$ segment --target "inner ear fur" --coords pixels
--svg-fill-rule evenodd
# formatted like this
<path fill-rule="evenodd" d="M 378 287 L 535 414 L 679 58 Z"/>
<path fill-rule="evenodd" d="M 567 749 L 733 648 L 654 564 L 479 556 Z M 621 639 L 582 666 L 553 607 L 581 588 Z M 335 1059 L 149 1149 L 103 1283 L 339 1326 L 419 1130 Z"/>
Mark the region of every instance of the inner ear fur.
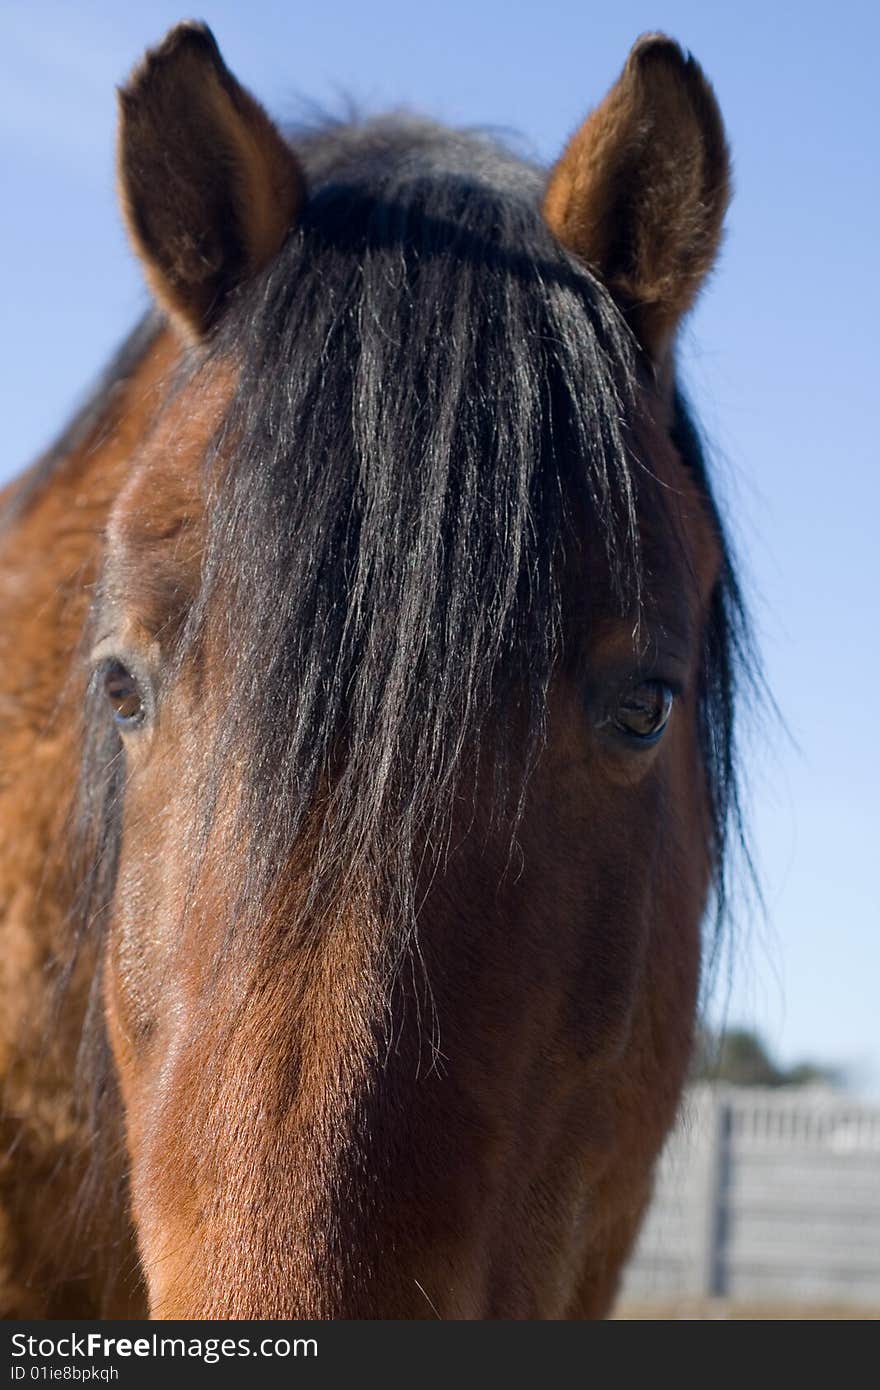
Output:
<path fill-rule="evenodd" d="M 679 321 L 693 303 L 716 258 L 730 195 L 730 160 L 721 115 L 712 89 L 695 60 L 664 35 L 647 35 L 635 44 L 617 83 L 576 132 L 550 174 L 543 204 L 544 219 L 566 247 L 596 270 L 620 304 L 647 353 L 658 363 L 664 358 Z"/>
<path fill-rule="evenodd" d="M 213 326 L 233 288 L 273 259 L 294 222 L 305 197 L 305 181 L 297 159 L 263 109 L 227 69 L 211 31 L 203 24 L 185 23 L 173 28 L 159 47 L 147 53 L 119 94 L 118 170 L 121 201 L 128 231 L 156 298 L 188 336 L 202 337 Z"/>

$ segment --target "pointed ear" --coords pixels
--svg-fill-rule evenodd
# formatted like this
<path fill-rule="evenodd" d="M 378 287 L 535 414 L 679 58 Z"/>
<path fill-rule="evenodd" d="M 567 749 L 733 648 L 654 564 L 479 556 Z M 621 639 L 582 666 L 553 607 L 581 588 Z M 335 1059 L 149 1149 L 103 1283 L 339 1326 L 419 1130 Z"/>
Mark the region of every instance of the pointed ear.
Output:
<path fill-rule="evenodd" d="M 543 206 L 545 221 L 570 251 L 591 265 L 615 296 L 648 354 L 659 364 L 665 358 L 677 325 L 692 304 L 716 257 L 730 194 L 729 156 L 721 117 L 712 89 L 696 62 L 664 35 L 647 35 L 635 43 L 619 81 L 577 131 L 550 175 Z"/>
<path fill-rule="evenodd" d="M 156 298 L 188 336 L 201 337 L 213 326 L 231 290 L 276 255 L 304 200 L 305 181 L 297 159 L 264 111 L 227 70 L 211 31 L 203 24 L 185 23 L 173 28 L 160 46 L 147 54 L 119 95 L 118 169 L 121 200 L 128 231 Z"/>

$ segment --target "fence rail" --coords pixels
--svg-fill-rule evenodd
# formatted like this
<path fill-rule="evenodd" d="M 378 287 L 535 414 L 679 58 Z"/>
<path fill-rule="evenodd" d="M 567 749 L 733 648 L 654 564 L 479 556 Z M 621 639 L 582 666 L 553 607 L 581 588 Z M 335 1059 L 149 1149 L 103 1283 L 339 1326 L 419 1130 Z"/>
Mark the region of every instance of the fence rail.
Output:
<path fill-rule="evenodd" d="M 880 1304 L 880 1106 L 860 1105 L 831 1092 L 796 1089 L 781 1091 L 725 1086 L 699 1086 L 688 1092 L 679 1124 L 671 1136 L 659 1166 L 654 1200 L 624 1280 L 622 1299 L 666 1301 L 671 1298 L 711 1298 Z"/>

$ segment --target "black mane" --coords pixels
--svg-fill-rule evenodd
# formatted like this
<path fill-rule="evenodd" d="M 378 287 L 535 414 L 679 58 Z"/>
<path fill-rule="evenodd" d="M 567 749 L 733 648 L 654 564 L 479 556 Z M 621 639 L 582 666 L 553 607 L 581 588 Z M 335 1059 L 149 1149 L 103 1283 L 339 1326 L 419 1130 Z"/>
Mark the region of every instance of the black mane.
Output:
<path fill-rule="evenodd" d="M 354 883 L 379 887 L 405 929 L 417 923 L 420 856 L 443 857 L 453 796 L 478 749 L 492 748 L 498 810 L 516 819 L 523 777 L 542 739 L 547 691 L 564 639 L 563 555 L 581 543 L 572 519 L 590 517 L 592 544 L 603 545 L 620 603 L 630 608 L 639 595 L 638 472 L 630 431 L 637 391 L 636 349 L 622 317 L 603 287 L 559 245 L 540 217 L 541 174 L 489 142 L 406 118 L 312 132 L 297 141 L 311 193 L 299 224 L 267 273 L 241 290 L 209 351 L 241 365 L 240 383 L 206 466 L 209 529 L 201 589 L 177 653 L 181 665 L 225 623 L 228 709 L 206 793 L 204 838 L 230 757 L 249 769 L 241 817 L 247 848 L 230 872 L 230 922 L 262 902 L 305 827 L 320 831 L 311 900 L 333 901 Z M 731 822 L 741 832 L 735 775 L 734 708 L 738 672 L 749 654 L 744 613 L 695 427 L 680 396 L 676 405 L 675 440 L 710 502 L 724 556 L 704 656 L 701 721 L 718 900 L 723 903 L 725 854 Z M 86 766 L 87 805 L 109 825 L 106 796 L 94 758 Z M 99 862 L 115 860 L 105 840 Z"/>

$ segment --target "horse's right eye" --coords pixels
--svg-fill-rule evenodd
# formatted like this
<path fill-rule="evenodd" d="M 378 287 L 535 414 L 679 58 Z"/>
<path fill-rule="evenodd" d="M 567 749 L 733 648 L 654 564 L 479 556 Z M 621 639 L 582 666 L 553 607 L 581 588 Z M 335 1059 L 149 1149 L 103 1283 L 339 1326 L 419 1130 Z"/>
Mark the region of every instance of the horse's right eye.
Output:
<path fill-rule="evenodd" d="M 126 730 L 133 728 L 142 723 L 145 716 L 145 703 L 139 682 L 121 662 L 112 661 L 105 666 L 101 677 L 104 694 L 111 708 L 114 720 L 121 729 Z"/>

